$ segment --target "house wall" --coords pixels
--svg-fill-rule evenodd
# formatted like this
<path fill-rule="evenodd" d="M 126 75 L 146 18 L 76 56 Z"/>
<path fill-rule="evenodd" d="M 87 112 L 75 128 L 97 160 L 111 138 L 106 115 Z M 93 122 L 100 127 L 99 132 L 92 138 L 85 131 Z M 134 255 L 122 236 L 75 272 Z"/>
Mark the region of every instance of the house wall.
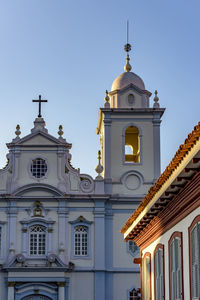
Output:
<path fill-rule="evenodd" d="M 165 300 L 169 300 L 169 263 L 168 246 L 168 242 L 171 236 L 175 231 L 182 232 L 183 250 L 183 269 L 184 291 L 184 299 L 190 299 L 190 295 L 189 272 L 189 257 L 188 234 L 188 229 L 192 222 L 198 214 L 199 216 L 200 214 L 200 207 L 196 209 L 186 217 L 183 219 L 164 234 L 162 235 L 147 247 L 143 249 L 142 250 L 142 256 L 143 258 L 146 252 L 150 252 L 151 254 L 151 276 L 152 296 L 152 300 L 156 299 L 155 298 L 154 289 L 154 258 L 153 254 L 156 247 L 159 243 L 163 244 L 164 245 L 165 269 Z"/>

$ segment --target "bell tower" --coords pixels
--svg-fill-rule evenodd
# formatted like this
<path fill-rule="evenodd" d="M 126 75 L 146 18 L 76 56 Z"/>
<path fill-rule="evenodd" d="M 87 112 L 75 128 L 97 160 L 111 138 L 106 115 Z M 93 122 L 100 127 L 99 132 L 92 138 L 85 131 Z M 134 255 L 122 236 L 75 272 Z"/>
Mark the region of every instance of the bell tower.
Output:
<path fill-rule="evenodd" d="M 131 51 L 131 46 L 128 42 L 123 49 L 127 52 L 126 58 L 125 71 L 116 78 L 113 83 L 110 92 L 106 91 L 105 102 L 104 107 L 99 109 L 99 118 L 97 128 L 97 133 L 100 137 L 100 144 L 102 156 L 102 164 L 104 169 L 103 174 L 106 192 L 119 195 L 144 195 L 160 174 L 160 128 L 161 118 L 165 109 L 160 107 L 158 100 L 157 91 L 155 91 L 155 94 L 153 107 L 150 107 L 149 100 L 152 94 L 146 89 L 143 80 L 137 75 L 131 71 L 129 52 Z"/>

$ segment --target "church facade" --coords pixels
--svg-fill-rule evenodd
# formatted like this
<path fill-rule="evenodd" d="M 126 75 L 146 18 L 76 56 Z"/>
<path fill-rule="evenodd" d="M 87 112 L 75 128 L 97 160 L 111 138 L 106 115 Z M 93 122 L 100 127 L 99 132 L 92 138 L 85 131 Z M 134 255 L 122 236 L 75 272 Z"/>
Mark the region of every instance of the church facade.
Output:
<path fill-rule="evenodd" d="M 39 100 L 39 113 L 29 135 L 21 137 L 20 126 L 16 127 L 16 136 L 8 145 L 7 165 L 0 172 L 0 299 L 17 300 L 75 300 L 79 299 L 98 300 L 120 300 L 125 299 L 132 300 L 133 290 L 140 287 L 140 270 L 137 264 L 133 264 L 133 258 L 140 254 L 136 244 L 129 242 L 125 244 L 120 233 L 120 229 L 132 211 L 136 209 L 141 200 L 160 174 L 160 123 L 164 109 L 159 107 L 157 93 L 155 93 L 153 108 L 149 104 L 150 92 L 145 89 L 144 83 L 141 78 L 132 72 L 127 52 L 125 71 L 115 79 L 110 92 L 106 92 L 104 107 L 100 108 L 97 130 L 100 140 L 99 162 L 96 168 L 97 176 L 94 180 L 89 174 L 83 174 L 72 166 L 71 150 L 72 146 L 63 136 L 62 126 L 59 127 L 58 138 L 49 134 L 41 114 L 41 96 Z"/>

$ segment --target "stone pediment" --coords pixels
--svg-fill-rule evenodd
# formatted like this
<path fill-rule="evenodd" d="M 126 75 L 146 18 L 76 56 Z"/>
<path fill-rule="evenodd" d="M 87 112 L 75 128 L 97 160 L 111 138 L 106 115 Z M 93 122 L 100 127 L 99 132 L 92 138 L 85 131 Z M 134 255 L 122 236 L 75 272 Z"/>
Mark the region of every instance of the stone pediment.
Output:
<path fill-rule="evenodd" d="M 30 134 L 21 139 L 14 140 L 10 143 L 7 144 L 8 148 L 17 147 L 15 146 L 22 147 L 26 147 L 34 146 L 32 147 L 38 146 L 36 147 L 47 146 L 61 146 L 67 148 L 71 148 L 71 144 L 67 143 L 65 139 L 61 138 L 58 139 L 45 132 L 40 131 L 36 131 L 36 132 Z"/>
<path fill-rule="evenodd" d="M 143 90 L 137 86 L 132 83 L 130 83 L 130 84 L 123 88 L 119 90 L 115 90 L 110 92 L 109 94 L 112 95 L 116 93 L 118 93 L 122 94 L 129 90 L 131 90 L 131 89 L 140 94 L 140 95 L 145 94 L 149 96 L 149 97 L 153 94 L 147 90 Z"/>
<path fill-rule="evenodd" d="M 57 138 L 49 134 L 47 129 L 45 127 L 45 121 L 41 118 L 36 118 L 34 122 L 34 128 L 31 129 L 31 133 L 20 139 L 20 133 L 21 135 L 19 124 L 16 129 L 16 137 L 7 146 L 9 149 L 8 164 L 4 170 L 0 170 L 0 193 L 9 193 L 18 196 L 30 198 L 33 197 L 61 197 L 66 194 L 71 193 L 92 193 L 94 190 L 94 181 L 92 177 L 86 174 L 80 174 L 80 169 L 75 169 L 71 164 L 71 155 L 69 151 L 73 145 L 69 143 L 62 137 L 63 133 L 62 128 L 60 124 Z M 39 169 L 42 164 L 43 168 L 43 171 Z M 38 173 L 36 175 L 36 168 Z M 39 174 L 40 171 L 44 173 Z"/>
<path fill-rule="evenodd" d="M 49 271 L 54 270 L 54 271 L 59 270 L 57 271 L 64 269 L 67 271 L 73 270 L 74 265 L 73 263 L 73 267 L 69 261 L 69 264 L 67 265 L 62 261 L 58 255 L 52 253 L 43 258 L 38 258 L 37 260 L 29 258 L 20 253 L 16 255 L 15 255 L 10 259 L 8 263 L 3 266 L 3 269 L 11 271 L 12 270 L 18 270 L 18 272 L 24 270 L 26 271 L 33 268 L 34 268 L 36 272 L 37 269 L 43 269 L 45 272 L 45 269 Z"/>
<path fill-rule="evenodd" d="M 58 142 L 54 140 L 41 134 L 42 133 L 39 133 L 35 135 L 36 136 L 30 137 L 31 138 L 25 140 L 18 144 L 25 146 L 28 145 L 34 146 L 43 145 L 47 146 L 52 145 L 50 146 L 55 145 L 57 145 L 61 143 L 56 143 Z"/>

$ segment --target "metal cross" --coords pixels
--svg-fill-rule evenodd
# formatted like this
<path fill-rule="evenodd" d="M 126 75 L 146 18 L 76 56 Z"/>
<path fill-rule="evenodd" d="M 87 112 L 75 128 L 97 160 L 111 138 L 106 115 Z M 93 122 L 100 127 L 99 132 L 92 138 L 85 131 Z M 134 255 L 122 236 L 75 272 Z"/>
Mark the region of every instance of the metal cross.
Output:
<path fill-rule="evenodd" d="M 42 117 L 41 112 L 41 103 L 46 102 L 48 102 L 48 100 L 43 100 L 41 99 L 41 95 L 39 95 L 39 100 L 32 100 L 32 102 L 36 102 L 39 103 L 39 112 L 38 117 Z"/>

